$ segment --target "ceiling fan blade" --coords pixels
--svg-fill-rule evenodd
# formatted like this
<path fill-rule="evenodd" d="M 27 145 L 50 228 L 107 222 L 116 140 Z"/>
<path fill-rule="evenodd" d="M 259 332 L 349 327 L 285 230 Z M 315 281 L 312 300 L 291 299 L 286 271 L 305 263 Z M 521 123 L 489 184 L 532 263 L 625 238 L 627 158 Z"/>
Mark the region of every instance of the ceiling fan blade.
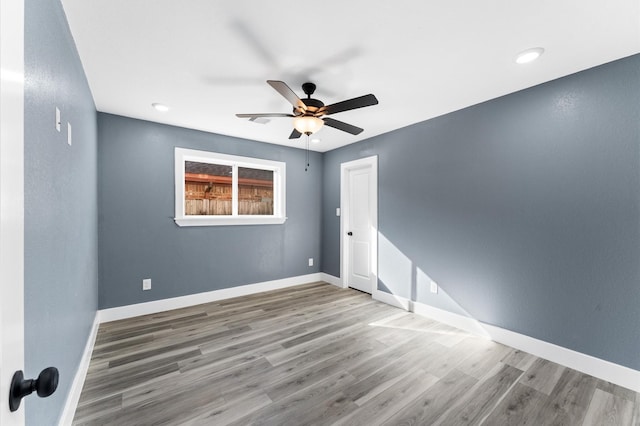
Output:
<path fill-rule="evenodd" d="M 324 114 L 328 115 L 355 109 L 374 105 L 378 104 L 377 98 L 372 94 L 362 96 L 358 97 L 332 104 L 324 107 Z"/>
<path fill-rule="evenodd" d="M 304 103 L 284 82 L 275 80 L 267 80 L 267 83 L 272 87 L 286 99 L 294 108 L 298 109 L 303 112 L 306 112 L 307 107 Z"/>
<path fill-rule="evenodd" d="M 292 114 L 282 113 L 253 113 L 251 114 L 237 114 L 235 115 L 239 118 L 250 118 L 269 117 L 296 117 Z"/>
<path fill-rule="evenodd" d="M 290 133 L 289 139 L 299 139 L 302 134 L 298 131 L 295 129 L 294 128 L 291 134 Z"/>
<path fill-rule="evenodd" d="M 326 125 L 337 129 L 351 134 L 356 135 L 360 134 L 364 129 L 360 128 L 344 122 L 330 118 L 324 118 L 323 120 Z"/>

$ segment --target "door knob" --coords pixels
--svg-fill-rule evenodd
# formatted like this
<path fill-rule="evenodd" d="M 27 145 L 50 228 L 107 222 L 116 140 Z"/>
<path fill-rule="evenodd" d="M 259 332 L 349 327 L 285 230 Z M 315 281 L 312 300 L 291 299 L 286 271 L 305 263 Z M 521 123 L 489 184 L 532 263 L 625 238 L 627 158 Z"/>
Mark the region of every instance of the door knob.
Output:
<path fill-rule="evenodd" d="M 347 233 L 348 236 L 352 236 L 353 234 L 354 233 L 350 231 L 348 232 Z"/>
<path fill-rule="evenodd" d="M 22 398 L 36 391 L 38 396 L 43 397 L 47 397 L 54 393 L 58 385 L 59 373 L 56 367 L 49 367 L 41 371 L 37 379 L 24 379 L 23 370 L 16 371 L 12 379 L 9 398 L 10 411 L 13 412 L 19 408 Z"/>

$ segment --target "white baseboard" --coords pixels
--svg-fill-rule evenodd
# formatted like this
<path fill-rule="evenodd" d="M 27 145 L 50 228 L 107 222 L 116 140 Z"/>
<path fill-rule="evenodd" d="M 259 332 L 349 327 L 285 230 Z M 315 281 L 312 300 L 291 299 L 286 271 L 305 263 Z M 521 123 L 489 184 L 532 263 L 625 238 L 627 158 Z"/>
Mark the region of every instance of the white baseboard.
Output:
<path fill-rule="evenodd" d="M 419 315 L 431 318 L 443 323 L 460 329 L 481 337 L 497 341 L 486 330 L 484 324 L 472 318 L 433 307 L 429 305 L 417 302 L 413 302 L 413 312 Z M 509 344 L 508 345 L 518 349 L 522 349 Z M 505 343 L 501 341 L 500 343 Z"/>
<path fill-rule="evenodd" d="M 341 279 L 332 275 L 325 273 L 320 273 L 321 277 L 321 280 L 338 287 L 342 288 L 346 288 Z"/>
<path fill-rule="evenodd" d="M 550 343 L 494 326 L 487 324 L 481 324 L 492 340 L 502 343 L 554 362 L 632 390 L 640 393 L 640 371 L 623 366 L 585 354 Z"/>
<path fill-rule="evenodd" d="M 381 291 L 375 290 L 372 298 L 393 306 L 425 316 L 468 332 L 494 341 L 551 361 L 603 380 L 625 387 L 636 392 L 640 392 L 640 371 L 636 370 L 537 339 L 505 329 L 478 321 L 472 318 L 450 312 Z"/>
<path fill-rule="evenodd" d="M 372 298 L 395 307 L 405 310 L 410 311 L 411 305 L 410 301 L 408 299 L 398 296 L 393 295 L 389 293 L 375 289 L 372 294 Z"/>
<path fill-rule="evenodd" d="M 183 296 L 105 309 L 99 310 L 100 323 L 156 313 L 169 310 L 182 308 L 199 304 L 205 303 L 262 292 L 300 285 L 323 280 L 321 272 L 311 274 L 264 282 L 211 291 Z"/>
<path fill-rule="evenodd" d="M 100 322 L 98 312 L 96 312 L 93 324 L 85 346 L 83 354 L 74 378 L 71 388 L 67 397 L 63 411 L 59 422 L 59 426 L 71 426 L 79 400 L 89 366 Z"/>

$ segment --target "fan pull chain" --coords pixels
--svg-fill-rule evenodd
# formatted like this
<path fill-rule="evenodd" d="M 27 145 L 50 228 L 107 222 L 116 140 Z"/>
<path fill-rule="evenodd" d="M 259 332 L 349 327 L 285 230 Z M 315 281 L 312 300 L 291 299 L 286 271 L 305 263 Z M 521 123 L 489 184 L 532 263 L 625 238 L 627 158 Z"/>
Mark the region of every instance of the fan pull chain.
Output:
<path fill-rule="evenodd" d="M 310 155 L 309 154 L 309 140 L 310 136 L 311 135 L 307 134 L 306 141 L 306 163 L 305 172 L 308 171 L 309 165 L 310 165 L 309 162 Z"/>

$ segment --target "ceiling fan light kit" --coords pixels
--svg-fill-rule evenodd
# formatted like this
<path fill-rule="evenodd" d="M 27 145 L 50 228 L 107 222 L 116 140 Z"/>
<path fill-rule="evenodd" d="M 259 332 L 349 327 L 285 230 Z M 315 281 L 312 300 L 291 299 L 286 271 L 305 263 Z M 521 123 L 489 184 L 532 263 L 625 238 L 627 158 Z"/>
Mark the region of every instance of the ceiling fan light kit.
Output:
<path fill-rule="evenodd" d="M 316 90 L 316 84 L 308 82 L 303 84 L 302 88 L 307 97 L 302 101 L 283 81 L 270 80 L 266 82 L 271 86 L 293 106 L 292 114 L 283 113 L 236 114 L 236 117 L 254 119 L 268 117 L 292 117 L 294 128 L 288 139 L 297 139 L 303 134 L 310 135 L 320 130 L 325 125 L 355 135 L 360 134 L 364 129 L 352 125 L 326 116 L 337 113 L 378 104 L 377 98 L 372 94 L 346 100 L 326 106 L 322 101 L 310 97 Z"/>
<path fill-rule="evenodd" d="M 309 135 L 317 132 L 324 125 L 324 121 L 316 117 L 312 116 L 298 116 L 293 119 L 293 126 L 299 133 Z"/>

